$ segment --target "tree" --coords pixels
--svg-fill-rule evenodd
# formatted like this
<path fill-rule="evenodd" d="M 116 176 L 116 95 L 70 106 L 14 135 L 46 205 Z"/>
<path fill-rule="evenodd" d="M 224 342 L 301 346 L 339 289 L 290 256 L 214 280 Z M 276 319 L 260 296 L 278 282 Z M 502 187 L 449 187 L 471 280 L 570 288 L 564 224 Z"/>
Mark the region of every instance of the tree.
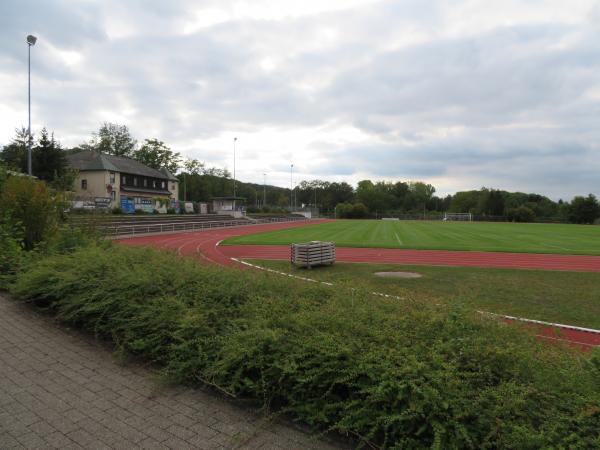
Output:
<path fill-rule="evenodd" d="M 97 150 L 97 151 L 118 156 L 132 157 L 136 146 L 137 142 L 131 135 L 127 126 L 104 122 L 97 133 L 94 133 L 92 140 L 88 145 L 84 144 L 80 147 Z"/>
<path fill-rule="evenodd" d="M 205 167 L 204 163 L 199 161 L 196 159 L 187 159 L 183 164 L 184 169 L 187 174 L 194 175 L 198 175 L 202 172 Z"/>
<path fill-rule="evenodd" d="M 600 215 L 600 205 L 594 194 L 589 194 L 587 197 L 577 196 L 573 199 L 570 205 L 568 214 L 569 220 L 574 223 L 585 224 L 592 224 Z"/>
<path fill-rule="evenodd" d="M 15 129 L 15 136 L 12 140 L 11 143 L 3 147 L 2 152 L 0 152 L 0 159 L 6 166 L 9 169 L 26 173 L 28 172 L 28 143 L 29 139 L 28 130 L 23 127 L 19 129 Z"/>
<path fill-rule="evenodd" d="M 54 138 L 54 133 L 50 135 L 45 127 L 41 130 L 41 135 L 36 146 L 32 149 L 32 162 L 33 174 L 40 179 L 49 182 L 51 182 L 63 175 L 67 169 L 67 162 L 65 154 Z"/>
<path fill-rule="evenodd" d="M 137 150 L 133 152 L 132 157 L 138 161 L 148 166 L 158 170 L 158 169 L 165 168 L 172 173 L 176 173 L 181 164 L 181 158 L 179 153 L 174 153 L 164 142 L 157 139 L 145 139 L 145 143 Z"/>
<path fill-rule="evenodd" d="M 533 222 L 535 219 L 535 215 L 534 211 L 526 206 L 521 206 L 507 210 L 507 216 L 510 221 L 517 222 Z"/>

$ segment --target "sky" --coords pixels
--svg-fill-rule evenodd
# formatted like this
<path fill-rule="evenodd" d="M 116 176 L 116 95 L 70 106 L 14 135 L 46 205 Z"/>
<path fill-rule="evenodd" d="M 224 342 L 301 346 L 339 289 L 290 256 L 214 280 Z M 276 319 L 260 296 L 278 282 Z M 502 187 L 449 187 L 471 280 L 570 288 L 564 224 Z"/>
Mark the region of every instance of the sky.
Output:
<path fill-rule="evenodd" d="M 397 181 L 418 180 L 434 184 L 439 195 L 486 187 L 543 194 L 555 199 L 600 192 L 600 1 L 583 0 L 441 0 L 302 0 L 200 1 L 176 0 L 0 0 L 0 145 L 10 142 L 16 128 L 27 125 L 27 33 L 39 37 L 32 50 L 32 128 L 35 133 L 45 125 L 65 147 L 87 142 L 103 121 L 127 125 L 136 139 L 158 138 L 185 157 L 199 159 L 209 165 L 233 169 L 233 141 L 236 136 L 236 176 L 239 180 L 271 184 L 289 187 L 291 163 L 294 181 L 317 179 L 355 183 L 363 179 Z"/>

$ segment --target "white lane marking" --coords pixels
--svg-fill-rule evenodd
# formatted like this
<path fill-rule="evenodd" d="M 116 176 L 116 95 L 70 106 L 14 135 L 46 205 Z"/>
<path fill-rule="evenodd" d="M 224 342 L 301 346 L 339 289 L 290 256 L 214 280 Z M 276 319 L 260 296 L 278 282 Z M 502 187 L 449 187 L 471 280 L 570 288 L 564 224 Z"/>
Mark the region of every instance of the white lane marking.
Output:
<path fill-rule="evenodd" d="M 499 317 L 511 320 L 537 324 L 559 328 L 568 329 L 596 334 L 600 334 L 600 330 L 556 323 L 546 322 L 537 320 L 499 314 L 483 311 L 476 311 L 481 314 Z M 241 264 L 261 270 L 305 281 L 319 283 L 330 286 L 334 286 L 334 283 L 319 281 L 313 279 L 302 277 L 252 264 L 237 258 L 230 258 L 233 260 Z M 370 292 L 373 295 L 389 298 L 394 298 L 400 300 L 406 300 L 403 298 L 398 296 L 376 292 Z M 596 345 L 582 343 L 565 339 L 556 338 L 540 335 L 542 337 L 549 339 L 561 340 L 594 347 Z"/>
<path fill-rule="evenodd" d="M 244 265 L 255 268 L 261 270 L 297 279 L 304 281 L 323 284 L 329 286 L 333 286 L 333 283 L 315 280 L 310 278 L 302 277 L 287 273 L 267 268 L 249 263 L 245 261 L 241 260 L 237 258 L 231 258 L 232 260 Z"/>
<path fill-rule="evenodd" d="M 400 245 L 402 246 L 403 244 L 402 240 L 400 239 L 397 233 L 394 233 L 397 240 Z"/>
<path fill-rule="evenodd" d="M 600 334 L 600 330 L 569 325 L 542 321 L 539 320 L 529 319 L 513 316 L 499 314 L 483 311 L 477 311 L 478 313 L 500 317 L 511 320 L 519 321 L 536 324 L 555 327 L 558 328 L 568 329 L 576 331 L 586 332 L 596 334 Z"/>

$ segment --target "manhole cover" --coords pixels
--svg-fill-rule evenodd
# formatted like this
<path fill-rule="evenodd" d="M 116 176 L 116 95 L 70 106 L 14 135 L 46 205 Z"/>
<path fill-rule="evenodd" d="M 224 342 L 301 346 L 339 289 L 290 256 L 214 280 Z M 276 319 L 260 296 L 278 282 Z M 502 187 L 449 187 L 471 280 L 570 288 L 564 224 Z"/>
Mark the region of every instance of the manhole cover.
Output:
<path fill-rule="evenodd" d="M 422 275 L 418 273 L 410 272 L 377 272 L 373 275 L 381 277 L 400 278 L 409 279 L 422 277 Z"/>

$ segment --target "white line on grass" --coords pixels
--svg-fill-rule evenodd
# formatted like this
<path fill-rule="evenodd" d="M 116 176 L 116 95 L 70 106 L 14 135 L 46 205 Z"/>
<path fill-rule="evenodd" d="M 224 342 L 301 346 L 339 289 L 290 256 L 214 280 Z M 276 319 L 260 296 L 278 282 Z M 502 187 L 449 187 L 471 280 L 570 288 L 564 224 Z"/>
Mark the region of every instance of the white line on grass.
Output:
<path fill-rule="evenodd" d="M 489 315 L 515 321 L 538 324 L 558 328 L 568 329 L 585 332 L 596 334 L 600 334 L 600 330 L 556 323 L 546 322 L 537 320 L 499 314 L 483 311 L 476 311 L 483 315 Z M 232 260 L 244 265 L 265 271 L 304 281 L 323 284 L 329 286 L 334 286 L 334 284 L 329 282 L 320 281 L 283 272 L 249 263 L 237 258 L 231 258 Z M 373 291 L 371 294 L 374 295 L 387 298 L 392 298 L 400 300 L 405 300 L 404 298 L 397 296 Z M 550 339 L 561 339 L 541 336 Z M 594 346 L 593 344 L 583 344 L 585 345 Z"/>
<path fill-rule="evenodd" d="M 403 245 L 403 243 L 401 239 L 399 237 L 397 233 L 395 233 L 394 232 L 396 239 L 401 246 Z"/>

